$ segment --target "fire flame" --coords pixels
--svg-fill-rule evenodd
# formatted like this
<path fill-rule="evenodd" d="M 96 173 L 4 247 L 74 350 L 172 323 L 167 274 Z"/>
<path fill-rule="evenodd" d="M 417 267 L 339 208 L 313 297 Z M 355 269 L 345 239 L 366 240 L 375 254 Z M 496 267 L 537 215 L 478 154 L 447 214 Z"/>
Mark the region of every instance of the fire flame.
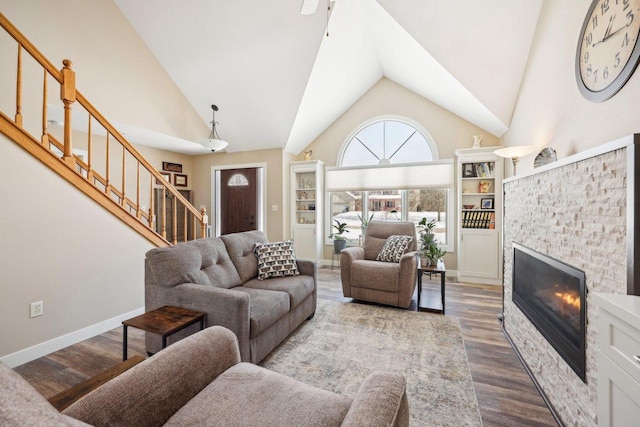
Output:
<path fill-rule="evenodd" d="M 574 307 L 575 308 L 579 310 L 580 308 L 580 299 L 575 296 L 575 294 L 569 293 L 565 293 L 557 292 L 556 291 L 555 296 L 559 297 L 564 303 Z"/>

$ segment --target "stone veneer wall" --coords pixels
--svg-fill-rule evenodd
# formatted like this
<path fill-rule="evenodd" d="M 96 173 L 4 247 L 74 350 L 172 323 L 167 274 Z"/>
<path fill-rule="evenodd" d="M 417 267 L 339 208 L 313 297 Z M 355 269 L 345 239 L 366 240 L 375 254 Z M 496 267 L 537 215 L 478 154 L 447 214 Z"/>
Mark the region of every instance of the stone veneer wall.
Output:
<path fill-rule="evenodd" d="M 565 425 L 593 426 L 597 424 L 596 409 L 597 387 L 596 328 L 597 309 L 588 294 L 587 298 L 586 385 L 580 379 L 512 301 L 512 269 L 513 251 L 512 242 L 516 242 L 557 259 L 585 271 L 587 292 L 626 293 L 627 256 L 626 241 L 626 186 L 627 164 L 626 147 L 580 161 L 545 170 L 539 173 L 504 182 L 504 325 L 506 330 Z"/>

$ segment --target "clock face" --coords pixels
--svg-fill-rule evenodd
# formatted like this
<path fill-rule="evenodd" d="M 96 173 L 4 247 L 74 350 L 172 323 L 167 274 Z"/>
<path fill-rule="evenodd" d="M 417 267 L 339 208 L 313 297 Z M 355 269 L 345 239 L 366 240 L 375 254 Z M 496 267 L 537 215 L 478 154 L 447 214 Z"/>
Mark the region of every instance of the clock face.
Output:
<path fill-rule="evenodd" d="M 640 43 L 637 43 L 640 30 L 640 0 L 594 0 L 584 21 L 576 55 L 576 76 L 580 91 L 587 99 L 598 102 L 606 100 L 615 94 L 627 81 L 635 69 L 640 55 Z"/>

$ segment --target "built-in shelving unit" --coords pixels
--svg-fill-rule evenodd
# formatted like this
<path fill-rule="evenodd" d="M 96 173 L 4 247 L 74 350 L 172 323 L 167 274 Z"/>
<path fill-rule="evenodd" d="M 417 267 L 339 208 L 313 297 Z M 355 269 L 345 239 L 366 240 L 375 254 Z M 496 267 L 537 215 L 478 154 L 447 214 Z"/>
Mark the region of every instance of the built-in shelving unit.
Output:
<path fill-rule="evenodd" d="M 458 235 L 458 244 L 457 251 L 459 280 L 478 283 L 501 284 L 501 224 L 502 197 L 501 188 L 503 168 L 501 159 L 493 153 L 498 147 L 456 150 L 457 197 Z"/>
<path fill-rule="evenodd" d="M 322 229 L 322 219 L 323 179 L 324 163 L 320 161 L 304 161 L 291 163 L 291 209 L 292 235 L 296 256 L 304 258 L 322 259 L 323 236 Z"/>

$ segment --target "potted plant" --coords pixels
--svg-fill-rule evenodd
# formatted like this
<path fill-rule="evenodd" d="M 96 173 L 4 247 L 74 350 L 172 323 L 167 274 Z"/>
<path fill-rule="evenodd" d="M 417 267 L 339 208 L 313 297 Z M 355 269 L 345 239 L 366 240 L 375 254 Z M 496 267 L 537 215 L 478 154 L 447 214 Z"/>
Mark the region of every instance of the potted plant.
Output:
<path fill-rule="evenodd" d="M 368 224 L 373 218 L 374 214 L 372 213 L 368 219 L 364 219 L 360 214 L 357 214 L 357 216 L 361 223 L 361 228 L 363 238 L 364 237 L 366 230 L 367 226 L 368 228 Z"/>
<path fill-rule="evenodd" d="M 426 265 L 432 265 L 436 266 L 438 263 L 446 253 L 445 250 L 439 248 L 436 241 L 431 241 L 426 248 L 421 251 L 421 252 L 426 259 L 428 264 Z"/>
<path fill-rule="evenodd" d="M 433 229 L 435 228 L 436 224 L 436 220 L 433 219 L 428 221 L 424 216 L 418 224 L 420 230 L 420 234 L 421 248 L 426 248 L 434 239 Z"/>
<path fill-rule="evenodd" d="M 335 219 L 335 223 L 332 227 L 337 231 L 329 235 L 329 238 L 332 238 L 334 241 L 334 253 L 339 254 L 341 250 L 345 248 L 347 243 L 346 238 L 343 234 L 349 232 L 346 228 L 347 224 L 343 222 L 341 223 L 339 220 Z"/>

